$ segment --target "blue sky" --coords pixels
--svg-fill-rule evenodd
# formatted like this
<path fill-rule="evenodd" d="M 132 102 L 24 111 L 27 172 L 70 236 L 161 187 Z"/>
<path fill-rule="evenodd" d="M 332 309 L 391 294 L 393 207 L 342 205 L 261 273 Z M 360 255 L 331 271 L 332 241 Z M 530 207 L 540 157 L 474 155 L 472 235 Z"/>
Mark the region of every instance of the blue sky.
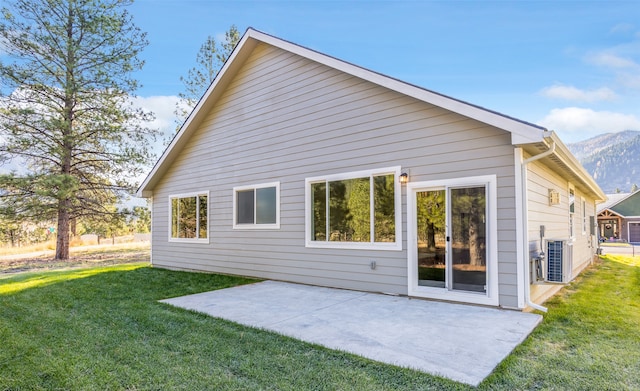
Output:
<path fill-rule="evenodd" d="M 172 114 L 175 97 L 183 88 L 179 80 L 195 63 L 196 53 L 208 35 L 219 37 L 234 23 L 241 32 L 250 27 L 408 82 L 512 116 L 556 130 L 565 142 L 577 141 L 599 133 L 629 129 L 640 130 L 640 3 L 633 1 L 353 1 L 217 1 L 195 0 L 137 0 L 130 10 L 138 27 L 147 32 L 150 44 L 142 55 L 147 64 L 137 76 L 144 86 L 138 92 L 141 104 L 154 110 L 158 117 L 156 125 L 162 127 L 174 126 Z"/>

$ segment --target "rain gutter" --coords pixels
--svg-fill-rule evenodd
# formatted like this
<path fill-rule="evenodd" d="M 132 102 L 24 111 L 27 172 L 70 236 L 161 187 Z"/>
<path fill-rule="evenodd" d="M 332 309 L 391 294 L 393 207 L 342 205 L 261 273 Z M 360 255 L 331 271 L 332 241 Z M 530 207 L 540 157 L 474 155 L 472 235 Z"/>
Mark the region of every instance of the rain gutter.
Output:
<path fill-rule="evenodd" d="M 551 155 L 555 153 L 556 145 L 555 141 L 545 135 L 544 138 L 550 140 L 551 144 L 548 150 L 539 154 L 535 155 L 523 160 L 521 165 L 522 195 L 523 204 L 522 209 L 522 216 L 525 223 L 524 236 L 525 239 L 522 244 L 523 248 L 524 276 L 524 296 L 526 305 L 543 312 L 547 312 L 547 308 L 532 302 L 530 296 L 530 276 L 531 274 L 529 256 L 529 233 L 528 199 L 527 178 L 527 165 L 530 163 Z M 545 134 L 552 134 L 552 132 L 545 132 Z"/>

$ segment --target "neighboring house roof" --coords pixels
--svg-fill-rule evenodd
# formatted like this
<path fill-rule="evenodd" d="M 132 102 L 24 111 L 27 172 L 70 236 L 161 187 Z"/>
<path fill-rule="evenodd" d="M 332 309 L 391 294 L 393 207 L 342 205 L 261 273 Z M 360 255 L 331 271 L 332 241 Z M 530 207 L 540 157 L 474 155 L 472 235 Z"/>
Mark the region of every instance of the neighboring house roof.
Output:
<path fill-rule="evenodd" d="M 611 194 L 606 194 L 607 200 L 604 202 L 598 205 L 597 210 L 598 214 L 599 213 L 604 210 L 607 209 L 616 204 L 625 198 L 626 198 L 632 193 L 615 193 Z"/>
<path fill-rule="evenodd" d="M 243 36 L 217 76 L 138 190 L 138 195 L 144 197 L 152 196 L 153 189 L 204 117 L 215 105 L 223 91 L 257 45 L 261 43 L 273 46 L 373 83 L 479 121 L 499 128 L 511 133 L 512 144 L 523 147 L 529 154 L 536 154 L 548 150 L 551 144 L 556 144 L 556 151 L 549 159 L 561 168 L 579 187 L 593 195 L 598 200 L 604 200 L 604 194 L 595 182 L 555 134 L 540 126 L 523 121 L 456 99 L 381 74 L 249 28 Z"/>
<path fill-rule="evenodd" d="M 633 193 L 616 194 L 608 195 L 608 197 L 613 198 L 613 202 L 607 202 L 606 206 L 598 209 L 598 213 L 604 210 L 608 209 L 623 217 L 636 217 L 640 216 L 640 190 Z"/>

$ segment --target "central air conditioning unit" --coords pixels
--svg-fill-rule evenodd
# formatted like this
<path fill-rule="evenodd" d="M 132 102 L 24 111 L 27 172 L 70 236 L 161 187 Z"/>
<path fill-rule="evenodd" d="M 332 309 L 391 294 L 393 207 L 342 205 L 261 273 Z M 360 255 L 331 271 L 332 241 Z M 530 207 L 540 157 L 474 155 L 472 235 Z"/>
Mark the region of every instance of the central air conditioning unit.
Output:
<path fill-rule="evenodd" d="M 546 255 L 547 259 L 546 278 L 547 282 L 567 283 L 571 281 L 572 275 L 573 246 L 564 240 L 547 240 L 547 251 Z"/>

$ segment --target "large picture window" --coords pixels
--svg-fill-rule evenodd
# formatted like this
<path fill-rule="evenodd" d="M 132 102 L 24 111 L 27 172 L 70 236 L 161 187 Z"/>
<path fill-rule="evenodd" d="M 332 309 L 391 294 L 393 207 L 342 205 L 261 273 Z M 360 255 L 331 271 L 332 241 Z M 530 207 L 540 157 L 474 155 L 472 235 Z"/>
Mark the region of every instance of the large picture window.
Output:
<path fill-rule="evenodd" d="M 187 194 L 170 196 L 170 240 L 175 241 L 208 241 L 208 192 Z"/>
<path fill-rule="evenodd" d="M 400 189 L 398 179 L 399 167 L 377 170 L 356 172 L 317 178 L 307 178 L 307 246 L 322 246 L 335 247 L 400 249 L 401 244 L 400 229 Z"/>
<path fill-rule="evenodd" d="M 233 188 L 234 196 L 233 200 L 234 216 L 234 229 L 275 229 L 279 228 L 280 213 L 279 186 L 279 182 L 265 184 L 237 187 Z"/>

